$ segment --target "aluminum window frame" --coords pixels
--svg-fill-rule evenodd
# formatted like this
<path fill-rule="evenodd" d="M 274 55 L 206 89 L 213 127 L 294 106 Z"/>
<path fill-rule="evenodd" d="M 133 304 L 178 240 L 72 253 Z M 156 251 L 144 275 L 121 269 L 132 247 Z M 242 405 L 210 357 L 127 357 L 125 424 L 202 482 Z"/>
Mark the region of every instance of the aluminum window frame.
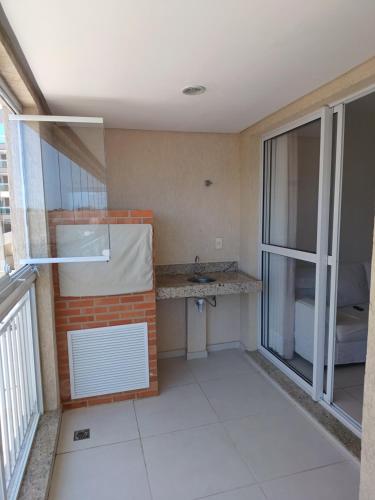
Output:
<path fill-rule="evenodd" d="M 375 92 L 375 83 L 360 90 L 349 94 L 346 97 L 330 101 L 327 106 L 332 110 L 333 114 L 337 113 L 336 144 L 335 175 L 333 197 L 332 243 L 331 254 L 327 256 L 327 268 L 331 269 L 330 284 L 330 292 L 328 320 L 329 324 L 328 333 L 328 350 L 326 390 L 321 387 L 319 403 L 355 434 L 361 438 L 363 427 L 333 402 L 334 376 L 335 337 L 334 335 L 336 323 L 339 246 L 341 213 L 343 162 L 345 123 L 345 105 Z M 258 209 L 259 216 L 258 233 L 258 276 L 262 276 L 263 207 L 264 195 L 264 141 L 291 130 L 312 120 L 318 116 L 319 110 L 267 133 L 262 136 L 260 143 L 260 165 L 259 188 L 260 195 Z M 271 362 L 307 393 L 312 395 L 312 387 L 305 382 L 299 375 L 278 359 L 262 345 L 262 297 L 259 295 L 257 303 L 258 322 L 257 333 L 258 350 Z M 270 246 L 267 250 L 280 255 L 293 257 L 292 252 L 288 249 L 273 248 Z M 314 262 L 315 257 L 309 254 L 303 256 L 307 261 Z M 315 391 L 315 396 L 319 395 Z"/>
<path fill-rule="evenodd" d="M 258 253 L 258 273 L 263 279 L 263 253 L 276 254 L 302 261 L 314 263 L 316 267 L 315 274 L 314 337 L 313 370 L 312 386 L 303 379 L 304 378 L 275 356 L 263 344 L 263 292 L 259 298 L 258 303 L 259 320 L 258 325 L 258 350 L 269 359 L 302 388 L 316 401 L 321 400 L 323 393 L 323 372 L 319 373 L 324 360 L 325 317 L 327 272 L 329 263 L 328 254 L 328 234 L 329 216 L 324 221 L 324 216 L 329 213 L 329 202 L 330 194 L 329 190 L 332 158 L 332 133 L 333 109 L 325 106 L 316 111 L 265 134 L 261 138 L 260 185 L 259 236 Z M 265 142 L 280 135 L 316 120 L 320 118 L 320 126 L 319 188 L 317 218 L 317 239 L 316 252 L 310 252 L 263 243 L 264 214 L 265 190 L 269 188 L 265 184 Z"/>

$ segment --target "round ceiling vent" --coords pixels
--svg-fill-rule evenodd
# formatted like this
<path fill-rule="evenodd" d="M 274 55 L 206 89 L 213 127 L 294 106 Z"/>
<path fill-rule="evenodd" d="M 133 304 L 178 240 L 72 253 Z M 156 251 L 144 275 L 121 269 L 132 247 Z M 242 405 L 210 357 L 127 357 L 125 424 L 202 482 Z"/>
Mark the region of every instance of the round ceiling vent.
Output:
<path fill-rule="evenodd" d="M 185 87 L 182 91 L 182 93 L 189 96 L 193 96 L 202 94 L 206 91 L 206 87 L 205 87 L 201 85 L 197 85 L 195 86 L 191 86 Z"/>

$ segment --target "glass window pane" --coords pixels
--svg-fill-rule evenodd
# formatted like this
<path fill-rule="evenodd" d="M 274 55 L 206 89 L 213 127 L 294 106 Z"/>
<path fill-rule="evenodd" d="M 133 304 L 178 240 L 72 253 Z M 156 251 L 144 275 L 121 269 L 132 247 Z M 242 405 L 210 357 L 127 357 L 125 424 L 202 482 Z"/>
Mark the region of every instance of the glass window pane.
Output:
<path fill-rule="evenodd" d="M 315 286 L 315 264 L 264 252 L 263 257 L 263 267 L 262 328 L 263 334 L 262 345 L 270 351 L 312 385 L 314 332 Z"/>
<path fill-rule="evenodd" d="M 106 222 L 106 196 L 102 198 L 102 203 L 98 202 L 98 185 L 102 191 L 106 192 L 106 172 L 104 148 L 104 129 L 102 123 L 38 121 L 38 116 L 33 121 L 25 120 L 12 121 L 15 138 L 19 136 L 18 148 L 21 152 L 20 162 L 23 167 L 27 218 L 30 240 L 29 258 L 34 259 L 57 258 L 76 258 L 89 257 L 103 259 L 109 256 L 109 228 Z"/>
<path fill-rule="evenodd" d="M 263 243 L 312 252 L 316 252 L 319 175 L 320 145 L 320 119 L 266 141 L 264 145 L 264 204 Z"/>
<path fill-rule="evenodd" d="M 0 277 L 6 273 L 14 269 L 15 265 L 13 255 L 12 229 L 11 218 L 10 192 L 9 188 L 8 175 L 7 148 L 6 137 L 4 128 L 3 111 L 0 107 L 0 190 Z"/>
<path fill-rule="evenodd" d="M 15 271 L 22 267 L 20 262 L 26 255 L 26 247 L 27 235 L 25 219 L 25 212 L 23 202 L 23 192 L 22 175 L 17 162 L 17 155 L 14 154 L 12 137 L 7 118 L 9 113 L 5 105 L 0 104 L 0 226 L 1 230 L 0 253 L 0 277 L 7 273 Z"/>
<path fill-rule="evenodd" d="M 339 243 L 339 256 L 336 304 L 337 308 L 334 332 L 335 353 L 333 363 L 334 376 L 333 385 L 333 403 L 346 413 L 360 425 L 362 420 L 363 392 L 366 359 L 371 278 L 371 266 L 373 246 L 375 183 L 374 157 L 375 151 L 374 133 L 375 125 L 375 94 L 373 93 L 345 105 L 345 121 L 343 153 L 341 204 Z"/>

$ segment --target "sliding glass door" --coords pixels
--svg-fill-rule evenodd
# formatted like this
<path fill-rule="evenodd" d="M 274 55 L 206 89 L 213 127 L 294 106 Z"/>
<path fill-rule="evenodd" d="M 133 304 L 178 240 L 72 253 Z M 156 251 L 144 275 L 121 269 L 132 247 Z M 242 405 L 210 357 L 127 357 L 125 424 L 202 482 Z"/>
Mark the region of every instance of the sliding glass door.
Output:
<path fill-rule="evenodd" d="M 375 206 L 375 171 L 374 167 L 375 149 L 374 135 L 375 129 L 375 94 L 374 92 L 333 108 L 337 117 L 335 122 L 334 137 L 336 144 L 334 148 L 335 157 L 335 175 L 332 220 L 332 256 L 328 259 L 331 271 L 329 314 L 326 342 L 325 365 L 326 381 L 324 385 L 324 400 L 344 415 L 345 421 L 351 423 L 354 429 L 360 429 L 362 420 L 363 390 L 367 346 L 368 324 L 371 278 L 371 267 Z"/>
<path fill-rule="evenodd" d="M 375 187 L 375 171 L 373 166 L 375 155 L 375 92 L 323 110 L 263 138 L 263 180 L 261 251 L 262 285 L 260 351 L 317 400 L 323 400 L 356 431 L 360 429 L 363 395 L 363 382 L 366 356 L 373 234 Z"/>
<path fill-rule="evenodd" d="M 261 259 L 263 286 L 261 318 L 261 350 L 309 391 L 315 399 L 320 399 L 323 391 L 323 364 L 325 329 L 327 284 L 330 183 L 332 156 L 332 110 L 324 107 L 320 112 L 303 121 L 297 122 L 291 127 L 279 130 L 263 140 L 263 194 Z"/>

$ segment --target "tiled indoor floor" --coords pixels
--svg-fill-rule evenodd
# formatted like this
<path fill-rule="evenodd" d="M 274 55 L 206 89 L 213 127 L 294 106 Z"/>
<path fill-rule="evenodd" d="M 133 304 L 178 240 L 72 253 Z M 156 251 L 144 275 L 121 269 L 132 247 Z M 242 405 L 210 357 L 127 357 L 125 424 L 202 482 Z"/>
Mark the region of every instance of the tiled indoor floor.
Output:
<path fill-rule="evenodd" d="M 342 409 L 355 420 L 360 423 L 362 422 L 363 396 L 365 371 L 365 364 L 363 364 L 337 366 L 335 369 L 334 388 L 334 403 Z"/>
<path fill-rule="evenodd" d="M 336 365 L 334 373 L 334 389 L 333 400 L 335 404 L 361 425 L 362 419 L 363 397 L 365 370 L 365 363 L 356 363 L 358 364 L 340 365 Z M 306 376 L 310 380 L 312 380 L 313 366 L 310 362 L 304 359 L 300 355 L 296 355 L 293 359 L 288 361 L 295 369 Z M 326 369 L 325 376 L 326 378 Z"/>
<path fill-rule="evenodd" d="M 241 351 L 223 351 L 210 354 L 207 360 L 186 361 L 182 358 L 159 361 L 161 392 L 159 397 L 64 412 L 49 500 L 191 500 L 195 499 L 224 500 L 352 500 L 358 499 L 359 468 L 357 463 L 317 427 L 301 411 L 261 374 L 254 369 Z M 73 431 L 90 427 L 91 439 L 73 442 Z"/>

